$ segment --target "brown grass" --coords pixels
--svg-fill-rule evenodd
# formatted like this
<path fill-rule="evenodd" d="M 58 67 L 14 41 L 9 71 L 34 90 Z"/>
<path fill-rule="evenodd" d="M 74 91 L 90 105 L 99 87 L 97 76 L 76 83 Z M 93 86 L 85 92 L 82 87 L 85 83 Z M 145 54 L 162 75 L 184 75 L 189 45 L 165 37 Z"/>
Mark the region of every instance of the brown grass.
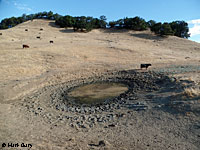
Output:
<path fill-rule="evenodd" d="M 192 98 L 200 96 L 200 87 L 196 87 L 198 86 L 195 87 L 185 88 L 183 92 L 182 91 L 182 95 L 183 95 L 189 98 Z"/>

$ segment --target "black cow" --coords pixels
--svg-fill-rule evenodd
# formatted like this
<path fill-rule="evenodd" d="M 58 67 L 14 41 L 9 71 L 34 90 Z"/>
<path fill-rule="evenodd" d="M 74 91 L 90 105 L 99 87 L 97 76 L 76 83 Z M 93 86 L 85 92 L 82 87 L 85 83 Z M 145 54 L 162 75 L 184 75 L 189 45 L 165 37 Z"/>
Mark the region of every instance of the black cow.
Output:
<path fill-rule="evenodd" d="M 50 43 L 54 43 L 51 39 Z"/>
<path fill-rule="evenodd" d="M 0 33 L 1 36 L 3 34 L 1 33 Z"/>
<path fill-rule="evenodd" d="M 24 48 L 29 48 L 29 46 L 24 44 L 23 47 Z"/>
<path fill-rule="evenodd" d="M 141 64 L 141 68 L 140 66 L 141 70 L 142 68 L 146 68 L 146 69 L 150 66 L 152 65 L 150 64 Z"/>

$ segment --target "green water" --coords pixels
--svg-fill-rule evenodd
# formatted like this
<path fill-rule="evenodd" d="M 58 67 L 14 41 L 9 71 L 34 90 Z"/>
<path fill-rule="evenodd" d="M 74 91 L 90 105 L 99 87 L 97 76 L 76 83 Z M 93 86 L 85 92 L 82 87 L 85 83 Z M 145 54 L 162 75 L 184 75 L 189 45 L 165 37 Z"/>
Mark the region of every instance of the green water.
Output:
<path fill-rule="evenodd" d="M 75 102 L 81 104 L 98 104 L 103 102 L 107 99 L 111 99 L 118 96 L 122 93 L 123 93 L 128 90 L 128 87 L 126 85 L 119 83 L 93 83 L 95 84 L 91 84 L 82 86 L 76 88 L 72 91 L 68 93 L 68 96 L 76 100 L 75 101 Z"/>

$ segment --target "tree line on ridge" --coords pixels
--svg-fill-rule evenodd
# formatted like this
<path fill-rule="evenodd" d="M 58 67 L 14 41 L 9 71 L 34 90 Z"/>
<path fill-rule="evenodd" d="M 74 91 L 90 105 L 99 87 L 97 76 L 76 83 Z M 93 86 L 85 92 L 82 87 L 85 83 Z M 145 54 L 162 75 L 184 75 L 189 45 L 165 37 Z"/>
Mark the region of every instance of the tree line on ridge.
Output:
<path fill-rule="evenodd" d="M 76 31 L 88 32 L 92 30 L 93 29 L 98 29 L 103 28 L 101 29 L 109 28 L 122 29 L 126 29 L 138 31 L 143 31 L 149 29 L 156 34 L 162 36 L 166 36 L 170 35 L 177 36 L 182 38 L 186 38 L 190 37 L 188 23 L 184 21 L 174 21 L 169 23 L 167 22 L 162 23 L 151 20 L 147 22 L 144 19 L 137 16 L 132 18 L 128 18 L 128 17 L 114 21 L 106 22 L 106 16 L 100 16 L 100 18 L 97 18 L 82 16 L 75 17 L 68 15 L 63 16 L 56 13 L 55 15 L 52 11 L 46 12 L 45 10 L 44 12 L 40 12 L 35 14 L 32 14 L 28 15 L 24 14 L 20 17 L 16 17 L 6 18 L 1 21 L 0 25 L 0 29 L 7 29 L 15 26 L 26 21 L 36 19 L 42 19 L 55 20 L 55 24 L 63 28 L 66 28 L 71 27 Z"/>

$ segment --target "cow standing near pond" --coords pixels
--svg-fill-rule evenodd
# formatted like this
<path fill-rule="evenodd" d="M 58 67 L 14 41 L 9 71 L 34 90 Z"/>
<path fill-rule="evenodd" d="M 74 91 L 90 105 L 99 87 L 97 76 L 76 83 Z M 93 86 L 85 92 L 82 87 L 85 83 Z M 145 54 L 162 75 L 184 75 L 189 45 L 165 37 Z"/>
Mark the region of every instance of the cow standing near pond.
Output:
<path fill-rule="evenodd" d="M 146 71 L 148 67 L 153 65 L 149 64 L 141 64 L 141 68 L 140 66 L 141 70 L 142 68 L 146 68 Z"/>

